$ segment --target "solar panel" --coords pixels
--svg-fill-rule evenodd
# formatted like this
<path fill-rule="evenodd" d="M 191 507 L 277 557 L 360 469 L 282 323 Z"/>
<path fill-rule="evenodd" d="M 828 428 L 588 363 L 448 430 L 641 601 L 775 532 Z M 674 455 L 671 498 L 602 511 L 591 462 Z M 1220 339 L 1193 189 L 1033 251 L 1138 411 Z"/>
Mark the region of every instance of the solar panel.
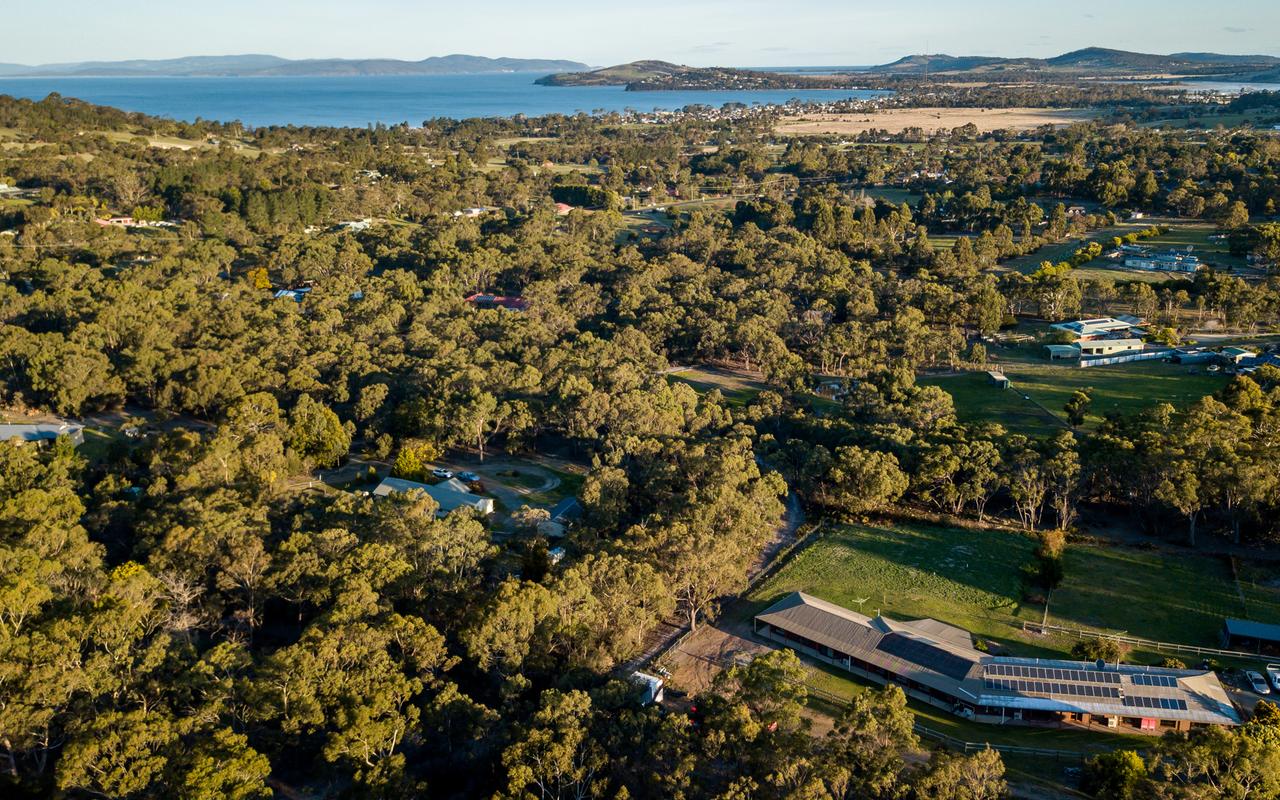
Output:
<path fill-rule="evenodd" d="M 1032 694 L 1119 699 L 1120 690 L 1115 687 L 1090 684 L 1068 683 L 1049 681 L 1035 681 L 1018 679 L 986 678 L 983 683 L 987 689 Z"/>
<path fill-rule="evenodd" d="M 883 637 L 877 645 L 876 649 L 957 680 L 963 680 L 968 673 L 971 662 L 925 642 L 895 633 L 891 633 Z"/>
<path fill-rule="evenodd" d="M 1145 686 L 1165 687 L 1172 688 L 1177 686 L 1177 677 L 1165 675 L 1160 675 L 1138 674 L 1140 675 L 1133 675 L 1131 679 L 1133 684 Z"/>
<path fill-rule="evenodd" d="M 1176 710 L 1185 711 L 1188 707 L 1186 701 L 1181 699 L 1140 696 L 1135 696 L 1124 697 L 1124 705 L 1128 707 L 1143 708 L 1163 710 Z"/>
<path fill-rule="evenodd" d="M 1121 677 L 1119 673 L 1094 670 L 1082 670 L 1018 665 L 1014 664 L 990 664 L 985 667 L 985 674 L 1007 677 L 1038 679 L 1065 680 L 1087 683 L 1121 684 Z"/>

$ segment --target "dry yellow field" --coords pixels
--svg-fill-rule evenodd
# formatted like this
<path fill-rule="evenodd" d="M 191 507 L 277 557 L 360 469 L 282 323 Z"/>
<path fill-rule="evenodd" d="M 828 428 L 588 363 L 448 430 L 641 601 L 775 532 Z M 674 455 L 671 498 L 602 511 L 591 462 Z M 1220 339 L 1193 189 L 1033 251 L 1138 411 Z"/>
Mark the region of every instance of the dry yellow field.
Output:
<path fill-rule="evenodd" d="M 986 109 L 972 108 L 911 108 L 907 109 L 888 109 L 870 113 L 850 114 L 810 114 L 782 119 L 777 128 L 778 133 L 796 135 L 835 134 L 857 134 L 874 129 L 895 133 L 910 128 L 920 128 L 928 132 L 944 129 L 952 129 L 972 122 L 982 133 L 1000 129 L 1029 130 L 1044 125 L 1063 126 L 1097 117 L 1099 113 L 1086 109 L 1053 109 L 1019 108 Z"/>

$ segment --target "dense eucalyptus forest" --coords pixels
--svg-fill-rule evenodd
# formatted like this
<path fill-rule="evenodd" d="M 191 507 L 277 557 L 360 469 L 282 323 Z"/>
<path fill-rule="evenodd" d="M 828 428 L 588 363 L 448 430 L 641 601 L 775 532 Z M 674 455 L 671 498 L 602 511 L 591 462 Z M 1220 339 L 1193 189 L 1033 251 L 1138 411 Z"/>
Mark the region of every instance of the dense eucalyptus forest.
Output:
<path fill-rule="evenodd" d="M 1280 231 L 1280 136 L 1248 130 L 1172 131 L 1109 120 L 1011 135 L 964 130 L 862 143 L 827 137 L 776 139 L 769 116 L 723 123 L 690 118 L 643 126 L 612 116 L 426 122 L 421 128 L 260 128 L 152 119 L 52 96 L 41 103 L 0 98 L 0 181 L 16 191 L 0 198 L 0 399 L 7 411 L 115 421 L 141 433 L 94 452 L 63 439 L 44 447 L 0 442 L 0 785 L 7 796 L 232 798 L 293 797 L 998 798 L 1008 789 L 998 753 L 907 755 L 920 746 L 901 690 L 861 694 L 826 734 L 814 731 L 798 658 L 784 650 L 725 671 L 689 711 L 640 705 L 628 669 L 663 620 L 698 627 L 738 591 L 783 522 L 791 491 L 814 519 L 926 513 L 1035 531 L 1071 528 L 1085 511 L 1099 507 L 1159 536 L 1269 544 L 1280 532 L 1280 371 L 1266 366 L 1187 406 L 1159 402 L 1084 430 L 1047 426 L 1040 436 L 958 417 L 954 397 L 919 375 L 982 367 L 993 339 L 1022 321 L 1134 312 L 1175 342 L 1193 319 L 1249 335 L 1280 325 Z M 460 510 L 440 518 L 428 496 L 299 491 L 297 478 L 359 459 L 404 464 L 412 453 L 550 454 L 584 465 L 581 518 L 556 565 L 536 537 L 495 537 L 485 521 Z M 1254 276 L 1213 269 L 1167 284 L 1086 278 L 1069 258 L 1019 272 L 1005 262 L 1113 225 L 1135 210 L 1207 221 L 1262 266 Z M 1280 740 L 1272 719 L 1165 739 L 1119 797 L 1280 797 Z M 671 379 L 672 366 L 717 363 L 758 373 L 766 389 L 744 400 Z M 473 293 L 523 297 L 526 310 L 477 307 Z M 814 401 L 820 379 L 842 386 L 834 400 Z M 889 200 L 876 186 L 914 189 L 912 202 Z M 1124 776 L 1125 763 L 1103 763 L 1096 772 Z M 634 207 L 662 208 L 637 227 Z"/>

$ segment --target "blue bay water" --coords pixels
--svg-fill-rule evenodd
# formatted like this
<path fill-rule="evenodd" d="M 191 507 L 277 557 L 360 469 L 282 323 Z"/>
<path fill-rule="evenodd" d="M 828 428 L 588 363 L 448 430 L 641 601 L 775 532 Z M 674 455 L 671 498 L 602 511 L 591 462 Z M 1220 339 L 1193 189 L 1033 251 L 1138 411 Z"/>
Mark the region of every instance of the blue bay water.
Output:
<path fill-rule="evenodd" d="M 539 73 L 506 73 L 474 75 L 298 77 L 208 77 L 192 78 L 134 77 L 0 78 L 0 93 L 38 100 L 53 92 L 98 104 L 180 120 L 237 120 L 249 126 L 285 125 L 364 126 L 374 123 L 420 125 L 424 120 L 442 117 L 463 118 L 581 112 L 674 110 L 694 103 L 718 107 L 733 101 L 747 104 L 784 103 L 793 99 L 809 102 L 871 97 L 884 93 L 860 90 L 797 90 L 628 92 L 622 87 L 547 87 L 533 84 Z"/>

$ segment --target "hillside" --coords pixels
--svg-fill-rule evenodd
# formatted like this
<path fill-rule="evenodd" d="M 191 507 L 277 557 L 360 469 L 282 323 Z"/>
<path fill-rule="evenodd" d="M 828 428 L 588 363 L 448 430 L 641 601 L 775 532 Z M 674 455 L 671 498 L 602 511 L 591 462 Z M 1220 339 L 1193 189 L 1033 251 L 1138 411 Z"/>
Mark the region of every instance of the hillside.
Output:
<path fill-rule="evenodd" d="M 990 77 L 996 74 L 1016 74 L 1055 75 L 1065 77 L 1091 77 L 1157 75 L 1194 78 L 1223 78 L 1254 79 L 1255 75 L 1280 67 L 1280 58 L 1264 55 L 1229 55 L 1200 52 L 1178 53 L 1168 55 L 1150 54 L 1095 47 L 1088 47 L 1047 59 L 994 57 L 990 56 L 910 55 L 890 63 L 870 68 L 871 72 L 881 74 L 909 75 L 925 73 Z"/>
<path fill-rule="evenodd" d="M 318 59 L 292 60 L 269 55 L 250 54 L 225 56 L 199 56 L 160 60 L 135 60 L 108 62 L 84 62 L 38 65 L 0 64 L 0 77 L 83 77 L 128 76 L 183 77 L 230 76 L 258 77 L 279 76 L 405 75 L 424 74 L 469 74 L 504 72 L 533 72 L 584 69 L 587 65 L 570 60 L 495 58 L 458 54 L 428 58 L 418 61 L 391 59 Z"/>
<path fill-rule="evenodd" d="M 801 73 L 783 73 L 720 67 L 695 67 L 654 60 L 642 60 L 591 71 L 553 74 L 539 79 L 534 83 L 549 86 L 624 86 L 630 91 L 679 90 L 689 89 L 733 90 L 850 88 L 858 84 L 857 79 L 848 75 Z"/>

